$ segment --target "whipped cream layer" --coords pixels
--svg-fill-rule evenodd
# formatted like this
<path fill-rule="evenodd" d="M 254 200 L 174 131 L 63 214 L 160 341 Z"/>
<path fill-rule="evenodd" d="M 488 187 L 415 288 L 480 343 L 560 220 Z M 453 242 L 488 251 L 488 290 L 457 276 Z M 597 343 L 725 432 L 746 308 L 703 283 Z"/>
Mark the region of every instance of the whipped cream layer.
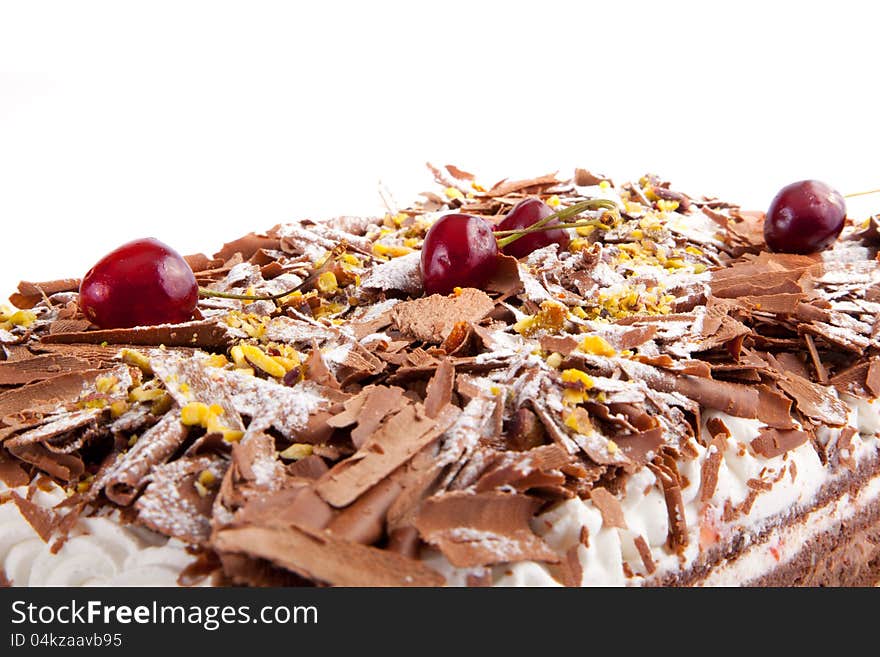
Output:
<path fill-rule="evenodd" d="M 148 586 L 169 587 L 178 586 L 178 576 L 194 559 L 183 543 L 135 525 L 120 523 L 118 514 L 79 518 L 68 539 L 56 554 L 51 553 L 49 544 L 44 542 L 19 511 L 15 504 L 10 501 L 0 505 L 0 569 L 14 586 Z M 61 487 L 53 486 L 50 491 L 36 489 L 32 502 L 49 509 L 67 497 Z M 0 494 L 12 490 L 24 497 L 28 491 L 26 487 L 10 489 L 0 482 Z"/>

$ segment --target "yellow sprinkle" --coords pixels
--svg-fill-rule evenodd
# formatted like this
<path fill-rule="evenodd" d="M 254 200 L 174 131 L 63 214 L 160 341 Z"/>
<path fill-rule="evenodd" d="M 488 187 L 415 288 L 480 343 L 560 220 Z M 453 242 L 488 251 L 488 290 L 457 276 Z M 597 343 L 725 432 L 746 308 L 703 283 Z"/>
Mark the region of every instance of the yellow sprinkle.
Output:
<path fill-rule="evenodd" d="M 694 273 L 696 274 L 700 274 L 706 271 L 707 267 L 705 264 L 700 263 L 696 263 L 695 265 L 694 263 Z"/>
<path fill-rule="evenodd" d="M 568 310 L 566 306 L 557 302 L 549 300 L 545 300 L 541 304 L 539 312 L 532 316 L 529 316 L 517 322 L 512 328 L 522 335 L 529 336 L 541 330 L 553 332 L 559 332 L 563 327 L 567 318 Z"/>
<path fill-rule="evenodd" d="M 296 461 L 311 455 L 313 452 L 313 448 L 311 444 L 301 443 L 294 443 L 278 455 L 283 459 Z"/>
<path fill-rule="evenodd" d="M 209 413 L 208 405 L 200 402 L 191 402 L 181 408 L 181 422 L 187 426 L 205 426 Z"/>
<path fill-rule="evenodd" d="M 579 346 L 580 350 L 586 353 L 591 354 L 610 357 L 615 355 L 616 351 L 605 339 L 600 336 L 594 335 L 587 335 L 581 342 Z"/>
<path fill-rule="evenodd" d="M 619 448 L 617 444 L 613 441 L 609 439 L 607 442 L 607 451 L 611 454 L 616 454 L 619 450 Z"/>
<path fill-rule="evenodd" d="M 247 368 L 248 364 L 241 346 L 239 345 L 231 347 L 230 354 L 237 369 L 238 368 Z"/>
<path fill-rule="evenodd" d="M 561 365 L 563 358 L 561 354 L 556 351 L 549 356 L 546 361 L 548 366 L 553 368 L 557 368 Z"/>
<path fill-rule="evenodd" d="M 168 412 L 174 404 L 173 398 L 168 394 L 163 393 L 161 396 L 154 400 L 149 411 L 155 416 L 161 416 Z"/>
<path fill-rule="evenodd" d="M 461 295 L 463 291 L 463 288 L 456 286 L 453 290 L 453 295 L 457 297 Z"/>
<path fill-rule="evenodd" d="M 688 246 L 685 248 L 685 252 L 692 255 L 699 256 L 703 255 L 703 251 L 693 246 Z"/>
<path fill-rule="evenodd" d="M 24 327 L 28 327 L 34 323 L 37 317 L 35 313 L 25 310 L 18 310 L 11 315 L 6 321 L 10 322 L 12 325 Z"/>
<path fill-rule="evenodd" d="M 112 418 L 118 418 L 128 410 L 128 405 L 125 401 L 121 400 L 117 400 L 110 405 L 111 413 Z"/>
<path fill-rule="evenodd" d="M 575 239 L 570 242 L 569 249 L 572 253 L 576 253 L 589 248 L 591 244 L 588 240 L 584 239 Z"/>
<path fill-rule="evenodd" d="M 154 401 L 164 396 L 164 391 L 157 388 L 146 388 L 139 386 L 130 391 L 128 397 L 129 401 L 134 402 Z"/>
<path fill-rule="evenodd" d="M 678 209 L 679 205 L 679 202 L 674 200 L 661 199 L 656 201 L 658 207 L 661 211 L 668 212 L 672 212 Z"/>
<path fill-rule="evenodd" d="M 561 206 L 561 201 L 557 195 L 553 195 L 546 200 L 546 204 L 554 208 Z"/>
<path fill-rule="evenodd" d="M 571 368 L 573 369 L 567 369 L 563 371 L 561 377 L 563 382 L 568 383 L 574 383 L 579 384 L 585 390 L 590 390 L 593 386 L 593 382 L 590 376 L 581 370 Z"/>
<path fill-rule="evenodd" d="M 237 442 L 244 436 L 244 432 L 237 430 L 227 429 L 222 432 L 222 436 L 225 442 Z"/>
<path fill-rule="evenodd" d="M 387 245 L 380 243 L 374 243 L 372 250 L 375 255 L 393 258 L 402 256 L 407 254 L 413 252 L 413 249 L 403 246 Z"/>
<path fill-rule="evenodd" d="M 641 204 L 634 202 L 625 202 L 625 210 L 627 214 L 635 216 L 641 216 L 644 212 L 645 208 Z"/>
<path fill-rule="evenodd" d="M 192 395 L 190 387 L 188 383 L 182 382 L 178 387 L 179 392 L 188 399 L 192 399 Z"/>
<path fill-rule="evenodd" d="M 300 365 L 299 360 L 280 356 L 274 356 L 273 359 L 280 365 L 284 368 L 285 372 L 288 372 Z"/>
<path fill-rule="evenodd" d="M 404 239 L 404 246 L 415 249 L 419 244 L 419 238 L 411 237 Z"/>
<path fill-rule="evenodd" d="M 636 229 L 632 231 L 631 230 L 630 237 L 633 239 L 641 239 L 645 236 L 644 235 L 643 231 L 640 229 Z"/>
<path fill-rule="evenodd" d="M 286 372 L 284 367 L 258 347 L 251 345 L 240 345 L 244 357 L 254 366 L 265 372 L 271 376 L 278 378 L 283 377 Z"/>
<path fill-rule="evenodd" d="M 138 439 L 138 435 L 136 434 L 132 434 L 129 439 L 128 444 L 129 448 L 130 447 L 134 446 Z"/>
<path fill-rule="evenodd" d="M 200 497 L 205 497 L 209 494 L 209 490 L 198 480 L 194 482 L 194 486 L 196 490 Z"/>
<path fill-rule="evenodd" d="M 335 275 L 332 271 L 328 271 L 319 275 L 317 282 L 317 288 L 323 293 L 335 293 L 339 288 L 337 279 Z"/>
<path fill-rule="evenodd" d="M 210 487 L 216 482 L 216 478 L 214 474 L 209 470 L 202 470 L 198 476 L 198 480 L 203 486 Z"/>
<path fill-rule="evenodd" d="M 564 421 L 565 425 L 580 434 L 587 435 L 593 433 L 593 427 L 588 414 L 583 408 L 576 408 L 574 411 L 567 414 Z"/>
<path fill-rule="evenodd" d="M 596 229 L 596 225 L 588 225 L 584 226 L 580 226 L 576 228 L 577 234 L 583 237 L 587 237 Z"/>
<path fill-rule="evenodd" d="M 120 355 L 123 361 L 127 364 L 138 367 L 144 374 L 152 375 L 153 373 L 149 359 L 142 352 L 132 349 L 124 348 L 120 351 Z"/>
<path fill-rule="evenodd" d="M 587 401 L 588 397 L 585 391 L 570 389 L 563 389 L 563 402 L 567 405 L 575 405 Z"/>
<path fill-rule="evenodd" d="M 448 199 L 453 200 L 453 199 L 464 200 L 464 194 L 458 189 L 454 187 L 447 187 L 444 192 Z"/>
<path fill-rule="evenodd" d="M 607 190 L 611 188 L 611 186 L 610 182 L 606 180 L 602 180 L 599 184 L 599 188 L 603 190 Z"/>
<path fill-rule="evenodd" d="M 348 253 L 344 253 L 340 258 L 340 261 L 348 265 L 361 267 L 362 263 L 358 258 L 353 255 Z"/>
<path fill-rule="evenodd" d="M 229 364 L 229 362 L 225 355 L 221 354 L 214 354 L 206 359 L 206 364 L 211 367 L 222 368 Z"/>
<path fill-rule="evenodd" d="M 114 387 L 119 383 L 118 379 L 114 376 L 108 376 L 104 377 L 98 377 L 96 380 L 96 390 L 101 393 L 110 393 Z"/>

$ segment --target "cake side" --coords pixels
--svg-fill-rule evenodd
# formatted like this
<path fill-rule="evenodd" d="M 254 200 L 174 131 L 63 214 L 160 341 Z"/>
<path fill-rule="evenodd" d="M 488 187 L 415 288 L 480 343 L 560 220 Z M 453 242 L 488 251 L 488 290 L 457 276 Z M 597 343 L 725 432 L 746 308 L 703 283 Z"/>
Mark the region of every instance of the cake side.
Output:
<path fill-rule="evenodd" d="M 219 557 L 221 581 L 248 583 L 538 585 L 856 582 L 840 567 L 807 574 L 804 544 L 851 562 L 857 541 L 870 540 L 876 502 L 877 416 L 877 233 L 873 220 L 848 227 L 832 249 L 806 256 L 766 252 L 759 215 L 714 199 L 693 199 L 652 176 L 620 187 L 582 170 L 570 181 L 551 176 L 484 187 L 452 166 L 434 171 L 443 188 L 420 205 L 373 219 L 347 218 L 289 224 L 230 243 L 214 257 L 187 258 L 199 281 L 219 293 L 284 296 L 273 300 L 203 299 L 190 323 L 98 331 L 78 311 L 75 280 L 22 285 L 1 337 L 6 358 L 0 365 L 1 475 L 33 482 L 40 472 L 67 486 L 69 498 L 49 513 L 54 540 L 61 540 L 79 516 L 121 507 L 135 523 Z M 519 259 L 503 255 L 484 289 L 462 287 L 447 295 L 424 295 L 419 252 L 428 228 L 452 210 L 487 217 L 496 222 L 523 197 L 540 197 L 553 209 L 600 198 L 610 205 L 585 212 L 564 247 L 551 243 Z M 876 570 L 875 555 L 866 547 L 859 583 Z M 852 527 L 852 541 L 831 540 L 844 527 Z"/>

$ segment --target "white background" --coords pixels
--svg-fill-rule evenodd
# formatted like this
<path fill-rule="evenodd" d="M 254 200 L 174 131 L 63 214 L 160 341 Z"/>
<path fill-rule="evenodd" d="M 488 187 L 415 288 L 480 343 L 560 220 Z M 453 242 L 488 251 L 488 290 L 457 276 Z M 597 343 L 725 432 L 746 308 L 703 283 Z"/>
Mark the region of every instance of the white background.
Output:
<path fill-rule="evenodd" d="M 215 251 L 226 240 L 300 216 L 381 212 L 376 182 L 382 179 L 404 203 L 432 184 L 423 162 L 453 163 L 478 173 L 485 182 L 582 166 L 623 179 L 654 171 L 692 194 L 712 193 L 763 210 L 779 186 L 801 178 L 821 178 L 846 193 L 880 187 L 877 21 L 868 2 L 553 2 L 331 2 L 0 2 L 0 296 L 5 297 L 18 281 L 80 275 L 105 252 L 130 239 L 151 234 L 184 252 Z M 880 210 L 880 196 L 850 202 L 852 217 Z"/>

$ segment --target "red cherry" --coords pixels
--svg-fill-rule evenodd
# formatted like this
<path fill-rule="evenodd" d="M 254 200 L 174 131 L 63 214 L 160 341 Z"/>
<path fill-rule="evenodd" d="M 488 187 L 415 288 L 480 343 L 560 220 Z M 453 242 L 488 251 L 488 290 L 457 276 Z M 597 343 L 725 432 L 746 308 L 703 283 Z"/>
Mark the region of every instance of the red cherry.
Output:
<path fill-rule="evenodd" d="M 497 227 L 499 231 L 527 229 L 555 212 L 552 208 L 538 198 L 528 198 L 521 201 L 509 211 L 505 218 Z M 525 257 L 534 251 L 554 243 L 559 244 L 561 249 L 566 249 L 572 241 L 567 229 L 550 229 L 545 231 L 527 234 L 505 246 L 502 250 L 505 254 L 518 258 Z M 552 226 L 559 223 L 558 219 L 553 219 L 545 225 Z"/>
<path fill-rule="evenodd" d="M 183 258 L 170 247 L 152 238 L 144 238 L 127 243 L 106 255 L 88 271 L 81 283 L 79 304 L 86 317 L 101 328 L 125 328 L 135 326 L 185 322 L 191 319 L 198 300 L 198 286 L 192 270 Z"/>
<path fill-rule="evenodd" d="M 496 271 L 499 251 L 492 227 L 484 218 L 465 214 L 452 214 L 441 217 L 429 230 L 424 241 L 421 254 L 421 269 L 424 288 L 428 294 L 450 294 L 456 286 L 483 289 Z"/>
<path fill-rule="evenodd" d="M 764 228 L 765 241 L 772 251 L 804 254 L 814 253 L 821 250 L 833 243 L 842 230 L 846 214 L 846 207 L 843 195 L 822 182 L 814 180 L 805 180 L 790 184 L 780 190 L 771 203 L 765 219 Z"/>

